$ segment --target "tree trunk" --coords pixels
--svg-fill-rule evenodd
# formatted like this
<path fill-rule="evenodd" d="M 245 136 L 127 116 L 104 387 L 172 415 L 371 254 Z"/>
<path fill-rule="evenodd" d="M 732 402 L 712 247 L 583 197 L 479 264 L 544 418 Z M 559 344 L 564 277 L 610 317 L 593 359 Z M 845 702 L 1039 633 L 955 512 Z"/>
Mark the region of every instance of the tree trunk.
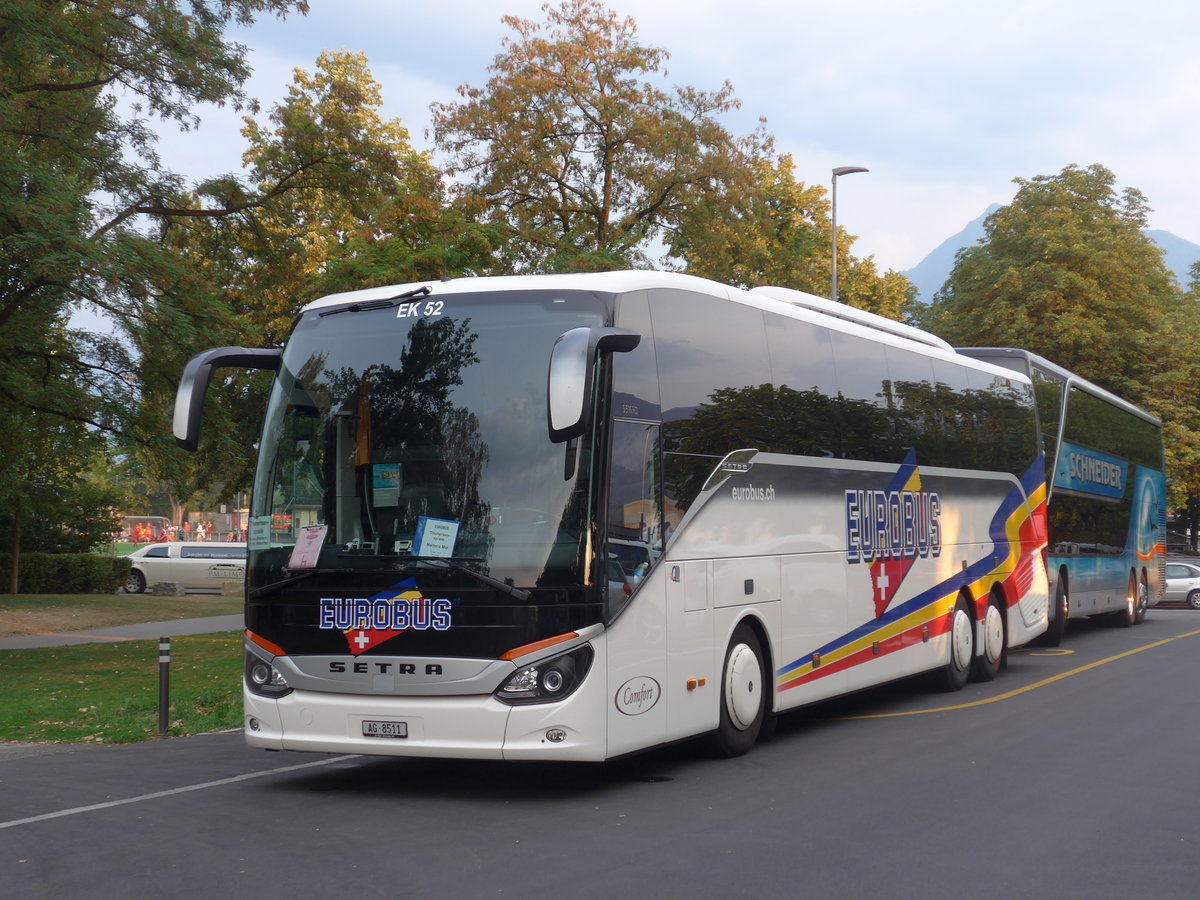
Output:
<path fill-rule="evenodd" d="M 19 582 L 19 572 L 21 537 L 22 511 L 19 497 L 14 501 L 13 514 L 10 575 L 9 592 L 14 595 L 18 594 Z"/>

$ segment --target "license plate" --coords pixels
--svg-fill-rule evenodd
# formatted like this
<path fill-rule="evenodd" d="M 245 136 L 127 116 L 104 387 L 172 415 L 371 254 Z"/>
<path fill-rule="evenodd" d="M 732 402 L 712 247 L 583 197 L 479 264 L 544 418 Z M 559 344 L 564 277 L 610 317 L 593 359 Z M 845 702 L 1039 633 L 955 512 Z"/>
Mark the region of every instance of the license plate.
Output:
<path fill-rule="evenodd" d="M 362 734 L 366 737 L 395 738 L 408 738 L 407 722 L 397 722 L 364 720 L 362 724 Z"/>

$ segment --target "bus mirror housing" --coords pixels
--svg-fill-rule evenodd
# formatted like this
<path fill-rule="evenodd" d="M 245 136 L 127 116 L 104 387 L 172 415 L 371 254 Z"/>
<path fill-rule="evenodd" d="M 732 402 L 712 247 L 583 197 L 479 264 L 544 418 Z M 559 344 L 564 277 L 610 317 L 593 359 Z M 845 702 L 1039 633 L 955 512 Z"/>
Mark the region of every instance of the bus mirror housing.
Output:
<path fill-rule="evenodd" d="M 550 440 L 555 443 L 563 443 L 581 435 L 586 429 L 587 402 L 592 393 L 592 380 L 595 361 L 601 353 L 628 352 L 636 348 L 641 340 L 641 334 L 627 329 L 579 327 L 566 332 L 557 339 L 551 353 L 548 376 L 547 409 Z"/>
<path fill-rule="evenodd" d="M 193 357 L 185 367 L 177 393 L 173 419 L 173 431 L 176 441 L 183 449 L 193 452 L 197 449 L 200 433 L 200 423 L 206 395 L 214 369 L 222 367 L 237 367 L 249 369 L 279 371 L 282 351 L 278 349 L 250 349 L 239 347 L 222 347 L 203 352 Z"/>

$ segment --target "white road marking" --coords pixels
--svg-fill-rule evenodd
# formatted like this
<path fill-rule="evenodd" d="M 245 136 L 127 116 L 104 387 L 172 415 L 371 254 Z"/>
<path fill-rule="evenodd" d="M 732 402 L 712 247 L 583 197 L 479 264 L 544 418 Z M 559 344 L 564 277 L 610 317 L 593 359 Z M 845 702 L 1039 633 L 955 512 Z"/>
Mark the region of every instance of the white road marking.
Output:
<path fill-rule="evenodd" d="M 0 823 L 0 829 L 12 827 L 141 802 L 256 779 L 273 775 L 329 765 L 335 763 L 357 758 L 357 755 L 344 755 L 318 761 L 245 774 L 203 783 L 189 785 L 128 798 L 88 805 Z"/>

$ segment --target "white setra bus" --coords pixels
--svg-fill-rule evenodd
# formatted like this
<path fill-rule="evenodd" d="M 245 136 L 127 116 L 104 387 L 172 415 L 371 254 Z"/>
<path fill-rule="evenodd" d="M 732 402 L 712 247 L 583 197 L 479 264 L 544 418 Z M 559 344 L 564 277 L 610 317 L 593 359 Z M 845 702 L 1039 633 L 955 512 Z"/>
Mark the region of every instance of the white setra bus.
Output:
<path fill-rule="evenodd" d="M 467 279 L 379 288 L 326 297 L 302 309 L 283 350 L 215 349 L 191 360 L 176 399 L 175 434 L 182 446 L 196 447 L 204 395 L 214 367 L 231 366 L 274 370 L 251 508 L 246 612 L 245 729 L 249 744 L 264 748 L 443 757 L 602 760 L 706 733 L 724 754 L 745 753 L 783 711 L 913 674 L 931 671 L 949 690 L 998 673 L 1007 648 L 1026 643 L 1047 629 L 1044 474 L 1028 377 L 960 354 L 930 334 L 820 298 L 776 287 L 743 291 L 678 273 L 632 272 Z"/>

